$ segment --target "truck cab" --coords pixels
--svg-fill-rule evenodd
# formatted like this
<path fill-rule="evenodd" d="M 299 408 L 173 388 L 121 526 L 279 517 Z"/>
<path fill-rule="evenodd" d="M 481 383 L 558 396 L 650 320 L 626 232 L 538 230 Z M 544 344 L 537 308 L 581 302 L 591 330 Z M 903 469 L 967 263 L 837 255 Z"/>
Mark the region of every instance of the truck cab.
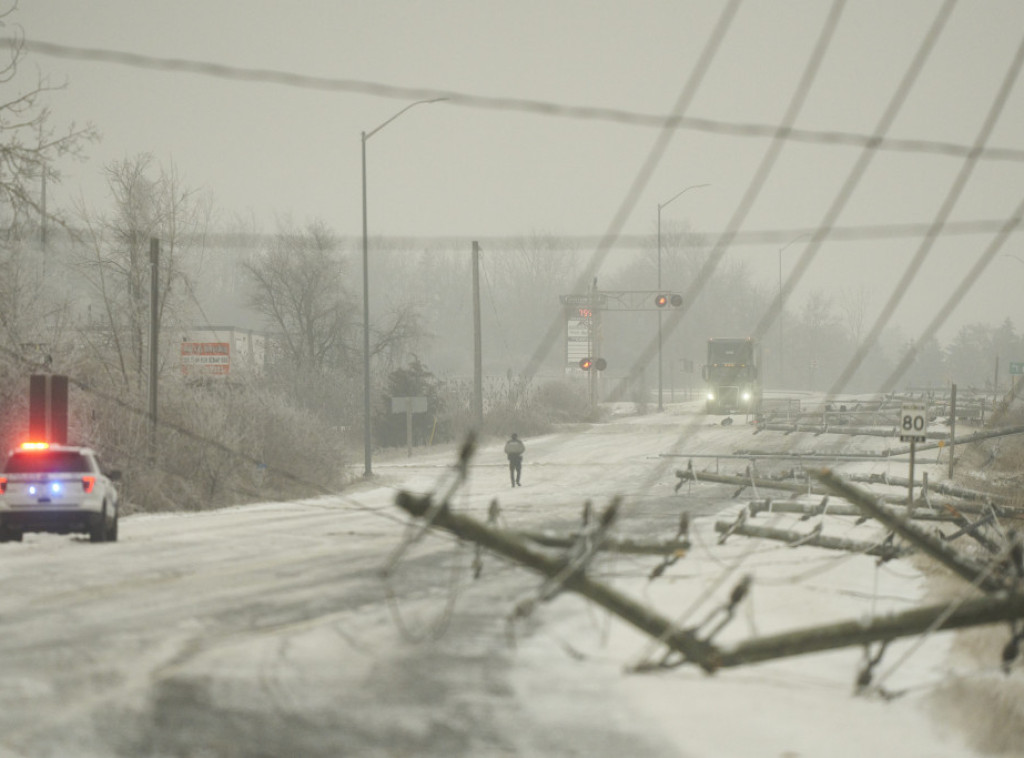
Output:
<path fill-rule="evenodd" d="M 749 338 L 709 338 L 707 350 L 707 360 L 701 372 L 706 385 L 706 409 L 708 414 L 757 413 L 760 408 L 762 396 L 761 382 L 759 377 L 760 347 L 756 340 Z"/>

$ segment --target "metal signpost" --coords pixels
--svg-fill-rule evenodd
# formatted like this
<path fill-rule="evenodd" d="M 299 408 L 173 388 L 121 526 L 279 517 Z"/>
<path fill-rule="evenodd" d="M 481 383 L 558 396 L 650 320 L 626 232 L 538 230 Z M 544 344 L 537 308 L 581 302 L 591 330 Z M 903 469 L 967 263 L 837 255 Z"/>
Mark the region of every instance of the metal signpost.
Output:
<path fill-rule="evenodd" d="M 1015 398 L 1015 392 L 1017 380 L 1017 376 L 1024 375 L 1024 362 L 1009 362 L 1010 386 L 1011 386 L 1010 395 L 1011 403 Z"/>
<path fill-rule="evenodd" d="M 916 443 L 926 441 L 926 433 L 928 421 L 927 417 L 928 409 L 926 403 L 912 402 L 902 402 L 900 416 L 900 442 L 910 442 L 910 456 L 908 485 L 909 489 L 908 498 L 908 508 L 913 508 L 914 471 Z"/>
<path fill-rule="evenodd" d="M 412 417 L 413 413 L 425 413 L 428 409 L 428 401 L 426 397 L 418 396 L 416 397 L 392 397 L 392 413 L 405 413 L 406 417 L 407 445 L 407 456 L 411 458 L 412 438 Z"/>

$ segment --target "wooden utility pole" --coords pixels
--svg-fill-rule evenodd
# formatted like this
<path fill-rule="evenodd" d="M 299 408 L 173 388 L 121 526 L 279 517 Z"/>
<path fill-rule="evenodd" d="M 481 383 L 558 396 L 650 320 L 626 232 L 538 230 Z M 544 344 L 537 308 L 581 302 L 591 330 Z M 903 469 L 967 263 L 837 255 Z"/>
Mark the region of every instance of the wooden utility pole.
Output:
<path fill-rule="evenodd" d="M 482 379 L 482 336 L 480 298 L 479 267 L 479 254 L 480 250 L 478 241 L 472 241 L 473 296 L 474 342 L 474 381 L 473 414 L 474 422 L 478 430 L 482 430 L 483 424 Z"/>
<path fill-rule="evenodd" d="M 605 537 L 600 547 L 603 551 L 626 554 L 647 555 L 667 555 L 687 552 L 692 544 L 686 539 L 656 540 L 645 540 L 626 538 Z M 511 537 L 527 540 L 546 547 L 569 549 L 578 541 L 580 534 L 559 535 L 547 532 L 520 531 L 510 533 Z"/>
<path fill-rule="evenodd" d="M 933 605 L 896 614 L 876 617 L 867 622 L 862 619 L 803 629 L 787 633 L 753 638 L 720 652 L 719 666 L 725 668 L 856 645 L 861 645 L 921 634 L 932 629 L 947 630 L 1014 620 L 1024 617 L 1024 595 L 1017 594 L 1002 598 L 971 598 L 957 604 L 950 610 L 950 604 Z"/>
<path fill-rule="evenodd" d="M 431 525 L 450 531 L 461 539 L 469 540 L 515 561 L 549 578 L 560 578 L 563 589 L 581 594 L 610 611 L 709 672 L 714 671 L 717 667 L 715 646 L 698 638 L 692 631 L 678 628 L 673 622 L 605 584 L 593 580 L 581 571 L 566 571 L 569 564 L 565 558 L 552 558 L 533 549 L 524 541 L 487 526 L 467 517 L 452 513 L 444 502 L 438 507 L 429 495 L 421 496 L 402 491 L 396 497 L 397 505 L 416 517 L 423 517 L 435 510 Z"/>
<path fill-rule="evenodd" d="M 156 455 L 157 403 L 158 379 L 159 291 L 159 260 L 160 244 L 158 238 L 151 238 L 150 245 L 151 281 L 150 306 L 150 326 L 149 407 L 150 429 L 150 455 Z"/>
<path fill-rule="evenodd" d="M 954 472 L 955 432 L 956 428 L 956 407 L 957 387 L 956 383 L 953 383 L 951 389 L 950 422 L 949 461 L 948 459 L 948 478 L 953 480 Z"/>
<path fill-rule="evenodd" d="M 994 379 L 993 388 L 993 402 L 992 406 L 993 412 L 993 417 L 998 404 L 998 395 L 999 373 L 999 356 L 996 354 L 995 359 Z"/>
<path fill-rule="evenodd" d="M 903 556 L 910 552 L 907 548 L 894 547 L 887 544 L 848 539 L 821 534 L 820 530 L 802 534 L 798 531 L 746 524 L 735 524 L 725 521 L 715 521 L 715 531 L 720 534 L 735 534 L 757 538 L 774 540 L 787 543 L 792 546 L 805 545 L 828 549 L 839 550 L 881 557 L 888 559 Z"/>
<path fill-rule="evenodd" d="M 1002 579 L 991 574 L 990 569 L 962 555 L 906 519 L 896 515 L 890 508 L 881 504 L 876 496 L 848 482 L 830 470 L 825 469 L 816 474 L 816 478 L 836 495 L 844 498 L 861 508 L 865 514 L 871 516 L 921 550 L 944 565 L 965 580 L 976 585 L 985 592 L 993 593 L 1003 591 L 1006 587 Z"/>

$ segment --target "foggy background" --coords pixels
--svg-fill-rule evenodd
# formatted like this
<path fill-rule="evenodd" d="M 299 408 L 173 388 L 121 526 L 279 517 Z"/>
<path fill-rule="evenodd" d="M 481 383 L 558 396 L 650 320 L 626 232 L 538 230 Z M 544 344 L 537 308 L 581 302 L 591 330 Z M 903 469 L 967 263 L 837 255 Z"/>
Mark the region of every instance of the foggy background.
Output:
<path fill-rule="evenodd" d="M 406 113 L 367 141 L 367 195 L 371 258 L 371 308 L 378 314 L 402 293 L 435 302 L 423 312 L 428 332 L 445 338 L 420 348 L 431 370 L 467 374 L 471 367 L 468 258 L 472 239 L 483 246 L 485 373 L 519 372 L 540 351 L 543 372 L 564 366 L 563 340 L 543 342 L 547 327 L 561 312 L 554 295 L 583 291 L 593 275 L 602 290 L 656 290 L 658 207 L 687 187 L 703 184 L 661 209 L 664 288 L 684 292 L 700 270 L 677 262 L 688 251 L 710 251 L 733 220 L 827 21 L 831 4 L 815 1 L 741 4 L 704 74 L 690 80 L 726 3 L 509 2 L 241 3 L 236 2 L 22 2 L 7 25 L 57 48 L 29 49 L 20 76 L 39 73 L 67 86 L 49 99 L 55 122 L 93 123 L 102 136 L 81 161 L 63 160 L 48 187 L 50 211 L 81 206 L 101 213 L 111 200 L 102 167 L 145 152 L 212 197 L 211 234 L 273 235 L 283 224 L 324 223 L 347 250 L 353 294 L 358 297 L 361 202 L 360 138 L 418 99 L 448 97 Z M 780 351 L 793 357 L 787 383 L 825 388 L 817 368 L 829 361 L 833 377 L 889 299 L 975 140 L 1020 43 L 1024 9 L 1019 2 L 957 3 L 888 133 L 835 224 L 846 238 L 826 240 L 787 299 L 782 329 L 773 319 L 765 335 L 766 382 L 771 386 Z M 895 3 L 861 0 L 845 4 L 794 126 L 806 135 L 786 141 L 714 275 L 665 345 L 666 360 L 701 359 L 706 337 L 753 333 L 839 190 L 942 4 L 933 0 Z M 1024 95 L 1013 85 L 943 233 L 903 294 L 880 343 L 888 367 L 923 330 L 1018 204 L 1024 182 Z M 969 324 L 1019 323 L 1024 254 L 1016 231 L 937 334 L 944 348 Z M 257 245 L 209 242 L 197 283 L 208 322 L 256 328 L 236 268 Z M 632 366 L 657 317 L 649 312 L 604 319 L 611 373 Z M 683 119 L 643 183 L 635 180 L 659 137 L 659 125 L 691 81 L 697 81 Z M 823 308 L 832 325 L 852 338 L 844 356 L 822 354 L 835 339 L 800 331 Z M 547 248 L 553 269 L 539 269 L 531 247 Z M 863 389 L 878 385 L 884 366 L 858 382 Z M 596 271 L 586 270 L 596 249 L 607 254 Z M 221 69 L 182 66 L 182 61 L 220 64 Z M 939 384 L 957 378 L 923 374 Z"/>

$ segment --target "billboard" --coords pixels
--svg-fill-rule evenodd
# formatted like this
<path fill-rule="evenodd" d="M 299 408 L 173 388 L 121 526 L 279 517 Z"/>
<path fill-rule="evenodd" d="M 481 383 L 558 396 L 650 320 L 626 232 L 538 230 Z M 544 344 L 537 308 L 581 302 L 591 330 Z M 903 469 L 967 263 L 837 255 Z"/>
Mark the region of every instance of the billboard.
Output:
<path fill-rule="evenodd" d="M 181 341 L 181 369 L 184 377 L 198 377 L 225 376 L 229 374 L 230 366 L 230 342 L 203 342 Z"/>

